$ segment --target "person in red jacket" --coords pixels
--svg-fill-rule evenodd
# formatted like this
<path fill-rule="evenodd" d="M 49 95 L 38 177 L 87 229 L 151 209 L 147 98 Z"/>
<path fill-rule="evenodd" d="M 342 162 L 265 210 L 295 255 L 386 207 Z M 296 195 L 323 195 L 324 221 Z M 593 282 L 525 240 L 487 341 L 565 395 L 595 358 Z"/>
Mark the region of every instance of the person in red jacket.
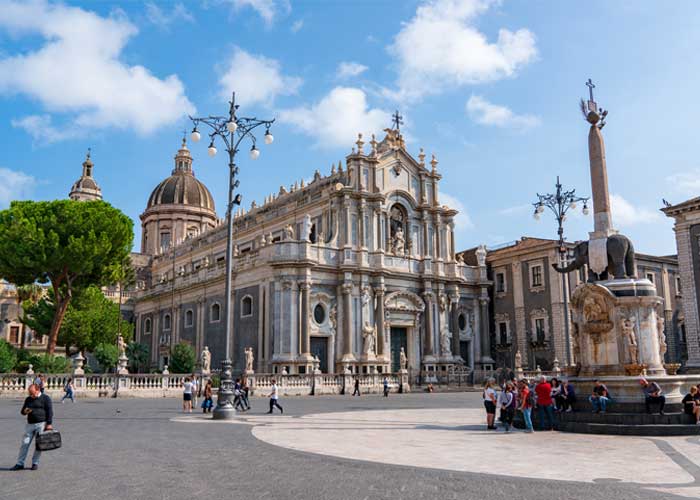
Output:
<path fill-rule="evenodd" d="M 540 381 L 535 388 L 535 392 L 537 397 L 538 417 L 541 430 L 553 430 L 554 426 L 554 420 L 553 401 L 551 396 L 552 388 L 551 384 L 547 380 L 545 376 L 541 376 Z M 547 424 L 545 424 L 545 414 L 547 419 Z"/>

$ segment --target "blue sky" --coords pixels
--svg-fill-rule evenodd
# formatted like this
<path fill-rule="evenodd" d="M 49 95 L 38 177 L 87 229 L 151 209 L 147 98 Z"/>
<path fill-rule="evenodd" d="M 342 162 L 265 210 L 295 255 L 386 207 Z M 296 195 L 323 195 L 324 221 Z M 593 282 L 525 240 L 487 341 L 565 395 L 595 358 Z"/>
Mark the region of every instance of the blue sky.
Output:
<path fill-rule="evenodd" d="M 663 197 L 674 203 L 700 194 L 700 166 L 695 149 L 699 83 L 700 12 L 692 2 L 523 2 L 476 0 L 343 2 L 255 0 L 214 0 L 183 2 L 56 2 L 0 0 L 0 209 L 16 198 L 51 199 L 66 197 L 81 168 L 86 149 L 92 147 L 96 178 L 106 199 L 133 218 L 139 244 L 139 216 L 153 187 L 169 174 L 189 114 L 223 114 L 227 108 L 225 96 L 237 89 L 242 114 L 275 119 L 273 146 L 264 146 L 257 162 L 241 156 L 241 188 L 245 206 L 320 170 L 324 174 L 350 151 L 357 132 L 372 133 L 388 126 L 391 111 L 401 109 L 412 154 L 421 146 L 437 155 L 443 176 L 442 201 L 462 211 L 457 227 L 458 247 L 498 244 L 524 236 L 557 237 L 553 218 L 533 221 L 530 204 L 538 192 L 553 191 L 556 176 L 583 195 L 590 195 L 586 125 L 578 109 L 578 99 L 588 94 L 584 83 L 589 76 L 597 83 L 596 100 L 610 112 L 605 133 L 614 225 L 634 240 L 638 251 L 662 254 L 676 253 L 672 223 L 658 211 Z M 206 157 L 206 144 L 192 145 L 195 173 L 212 191 L 221 217 L 225 200 L 226 159 Z M 567 220 L 566 233 L 570 240 L 587 238 L 592 219 L 576 215 Z"/>

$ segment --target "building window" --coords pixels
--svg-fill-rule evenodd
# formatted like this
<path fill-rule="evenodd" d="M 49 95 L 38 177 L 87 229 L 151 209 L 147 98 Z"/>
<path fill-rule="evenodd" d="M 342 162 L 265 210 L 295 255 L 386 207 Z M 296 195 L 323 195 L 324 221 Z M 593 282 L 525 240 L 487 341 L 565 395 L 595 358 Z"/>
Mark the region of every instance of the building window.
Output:
<path fill-rule="evenodd" d="M 462 331 L 466 330 L 467 324 L 467 322 L 466 317 L 464 313 L 460 313 L 458 317 L 458 326 L 460 331 Z"/>
<path fill-rule="evenodd" d="M 151 334 L 152 331 L 151 326 L 151 320 L 150 318 L 146 318 L 144 322 L 144 334 Z"/>
<path fill-rule="evenodd" d="M 171 329 L 171 318 L 170 314 L 165 314 L 163 320 L 163 330 L 167 330 L 166 331 Z"/>
<path fill-rule="evenodd" d="M 171 236 L 170 232 L 161 232 L 160 235 L 160 246 L 163 250 L 170 247 L 171 240 Z"/>
<path fill-rule="evenodd" d="M 680 296 L 681 294 L 681 281 L 680 276 L 676 276 L 675 278 L 676 294 L 676 295 Z"/>
<path fill-rule="evenodd" d="M 496 274 L 496 292 L 499 293 L 505 293 L 506 291 L 505 274 L 506 273 L 500 272 Z"/>
<path fill-rule="evenodd" d="M 190 309 L 185 312 L 185 319 L 184 321 L 185 327 L 192 327 L 193 325 L 193 311 Z"/>
<path fill-rule="evenodd" d="M 12 344 L 19 344 L 19 336 L 20 328 L 17 326 L 12 326 L 10 327 L 9 338 L 9 343 Z"/>
<path fill-rule="evenodd" d="M 543 287 L 543 274 L 541 265 L 535 265 L 531 267 L 531 287 Z"/>
<path fill-rule="evenodd" d="M 535 318 L 535 329 L 536 339 L 539 344 L 545 341 L 545 320 L 542 318 Z"/>
<path fill-rule="evenodd" d="M 211 305 L 210 310 L 210 322 L 218 322 L 220 321 L 221 307 L 219 303 L 215 303 Z"/>
<path fill-rule="evenodd" d="M 241 298 L 241 317 L 247 317 L 252 316 L 253 312 L 253 301 L 252 296 L 248 295 Z"/>
<path fill-rule="evenodd" d="M 324 308 L 322 304 L 318 303 L 314 308 L 313 314 L 314 320 L 319 325 L 323 324 L 326 318 L 325 308 Z"/>
<path fill-rule="evenodd" d="M 655 277 L 654 273 L 651 273 L 647 272 L 646 275 L 646 279 L 648 279 L 653 285 L 655 282 Z"/>
<path fill-rule="evenodd" d="M 498 331 L 499 335 L 499 344 L 504 345 L 508 344 L 508 327 L 506 322 L 500 322 Z"/>

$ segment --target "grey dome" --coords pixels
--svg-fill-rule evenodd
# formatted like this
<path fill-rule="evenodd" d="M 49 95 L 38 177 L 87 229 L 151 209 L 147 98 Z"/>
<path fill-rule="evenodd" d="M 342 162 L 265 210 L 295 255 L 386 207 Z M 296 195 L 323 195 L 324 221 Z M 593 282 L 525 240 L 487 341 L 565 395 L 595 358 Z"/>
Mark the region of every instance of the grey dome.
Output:
<path fill-rule="evenodd" d="M 171 176 L 161 182 L 153 191 L 148 199 L 147 209 L 158 205 L 173 204 L 179 204 L 197 207 L 215 211 L 215 206 L 213 198 L 207 187 L 201 182 L 195 178 L 193 173 L 188 171 L 175 171 Z"/>

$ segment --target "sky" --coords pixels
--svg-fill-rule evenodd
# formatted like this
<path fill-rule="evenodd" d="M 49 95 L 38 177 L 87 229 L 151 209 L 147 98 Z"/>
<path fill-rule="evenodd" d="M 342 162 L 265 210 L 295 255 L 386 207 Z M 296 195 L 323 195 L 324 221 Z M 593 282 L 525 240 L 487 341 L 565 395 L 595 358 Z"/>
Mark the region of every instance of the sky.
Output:
<path fill-rule="evenodd" d="M 301 179 L 310 179 L 317 168 L 324 175 L 350 152 L 358 132 L 381 135 L 395 109 L 401 111 L 408 150 L 416 157 L 420 147 L 437 156 L 442 175 L 441 202 L 461 211 L 456 221 L 457 247 L 494 246 L 526 236 L 556 238 L 556 222 L 550 213 L 535 222 L 532 205 L 539 193 L 553 192 L 556 177 L 583 197 L 591 195 L 587 145 L 588 128 L 577 103 L 588 94 L 586 79 L 594 80 L 596 101 L 609 111 L 605 138 L 614 227 L 632 238 L 638 252 L 666 255 L 676 253 L 672 221 L 661 214 L 662 198 L 674 203 L 700 195 L 700 162 L 695 151 L 700 84 L 700 11 L 694 2 L 610 1 L 592 0 L 584 2 L 483 0 L 387 1 L 204 0 L 179 2 L 0 0 L 0 210 L 14 199 L 64 199 L 81 171 L 87 149 L 91 147 L 95 175 L 105 199 L 134 219 L 137 249 L 140 245 L 140 215 L 153 188 L 170 173 L 184 130 L 192 129 L 187 115 L 226 114 L 231 92 L 235 89 L 241 115 L 275 120 L 273 145 L 264 145 L 256 162 L 243 155 L 239 159 L 244 207 Z M 220 217 L 225 206 L 227 169 L 223 154 L 208 158 L 204 141 L 191 145 L 195 175 L 211 189 Z M 586 239 L 593 220 L 580 214 L 580 206 L 564 224 L 568 240 Z"/>

